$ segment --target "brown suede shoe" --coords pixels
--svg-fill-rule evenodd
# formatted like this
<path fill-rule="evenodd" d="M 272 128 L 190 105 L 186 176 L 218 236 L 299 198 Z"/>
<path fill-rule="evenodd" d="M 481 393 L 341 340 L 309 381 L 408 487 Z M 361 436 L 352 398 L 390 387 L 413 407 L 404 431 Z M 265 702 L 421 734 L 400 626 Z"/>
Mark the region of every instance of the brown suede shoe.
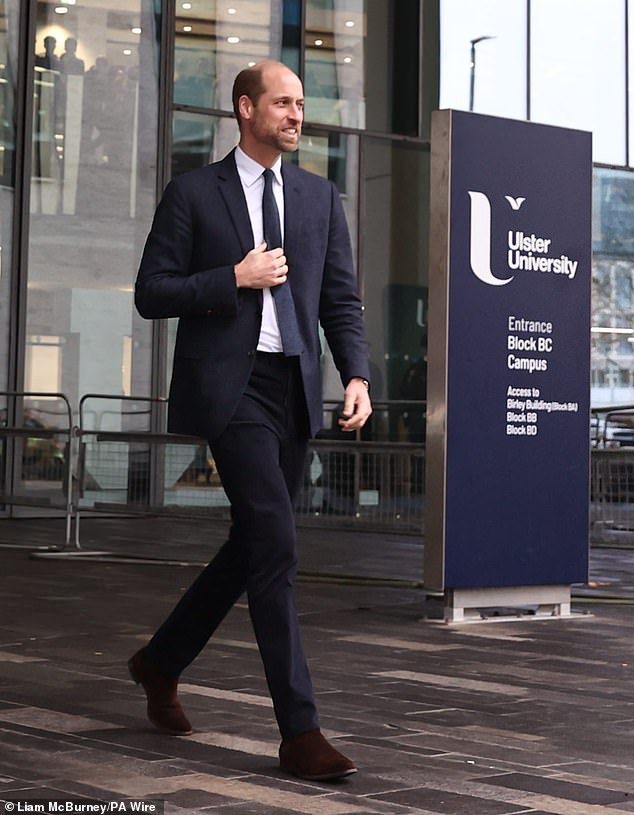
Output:
<path fill-rule="evenodd" d="M 144 658 L 144 649 L 141 649 L 128 660 L 128 668 L 133 681 L 137 684 L 141 684 L 147 696 L 147 715 L 149 720 L 160 730 L 171 735 L 188 735 L 192 733 L 192 728 L 177 698 L 177 680 L 163 675 L 155 666 Z"/>
<path fill-rule="evenodd" d="M 305 780 L 318 781 L 336 780 L 357 772 L 357 769 L 352 761 L 338 751 L 328 742 L 319 729 L 315 729 L 282 741 L 279 749 L 280 767 L 284 771 Z"/>

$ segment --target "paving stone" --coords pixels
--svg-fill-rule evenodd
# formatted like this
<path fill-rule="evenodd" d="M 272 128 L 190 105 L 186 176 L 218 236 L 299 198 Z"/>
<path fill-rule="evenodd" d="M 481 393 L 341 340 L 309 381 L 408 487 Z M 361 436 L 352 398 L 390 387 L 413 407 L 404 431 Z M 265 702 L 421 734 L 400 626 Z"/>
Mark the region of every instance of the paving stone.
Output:
<path fill-rule="evenodd" d="M 462 795 L 426 788 L 412 788 L 414 789 L 401 790 L 378 796 L 371 796 L 371 800 L 388 801 L 392 803 L 405 804 L 418 808 L 423 808 L 436 813 L 446 813 L 446 815 L 472 815 L 476 812 L 480 815 L 507 815 L 526 811 L 524 807 L 514 807 L 510 810 L 508 804 L 466 795 Z"/>
<path fill-rule="evenodd" d="M 497 785 L 514 789 L 538 793 L 560 798 L 591 804 L 606 804 L 627 803 L 630 795 L 621 791 L 607 789 L 585 784 L 573 783 L 553 778 L 516 773 L 510 773 L 503 775 L 477 778 L 478 783 Z"/>
<path fill-rule="evenodd" d="M 159 735 L 145 720 L 143 695 L 127 677 L 126 660 L 144 642 L 224 539 L 226 525 L 173 519 L 135 520 L 117 518 L 81 523 L 86 546 L 193 562 L 187 566 L 95 561 L 91 559 L 29 560 L 28 548 L 0 549 L 0 797 L 46 798 L 48 794 L 116 799 L 134 791 L 166 801 L 166 812 L 244 815 L 464 815 L 595 815 L 634 811 L 634 617 L 628 605 L 603 604 L 579 587 L 593 617 L 447 627 L 424 619 L 438 614 L 438 604 L 416 588 L 301 581 L 297 592 L 306 645 L 326 733 L 359 764 L 360 772 L 339 784 L 308 783 L 282 775 L 277 765 L 278 734 L 244 600 L 230 614 L 215 639 L 183 677 L 183 700 L 196 728 L 192 739 Z M 416 539 L 347 531 L 300 529 L 300 566 L 306 571 L 381 576 L 377 568 L 415 583 L 420 577 L 422 546 Z M 593 550 L 593 566 L 627 602 L 634 589 L 634 551 Z M 62 525 L 47 520 L 1 522 L 0 541 L 43 546 L 57 541 Z"/>

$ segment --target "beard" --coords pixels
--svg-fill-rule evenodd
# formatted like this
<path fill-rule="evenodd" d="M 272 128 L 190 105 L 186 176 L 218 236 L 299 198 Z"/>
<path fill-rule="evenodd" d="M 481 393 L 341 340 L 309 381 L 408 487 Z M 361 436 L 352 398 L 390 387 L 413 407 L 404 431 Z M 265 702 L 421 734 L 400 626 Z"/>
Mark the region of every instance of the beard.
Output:
<path fill-rule="evenodd" d="M 298 149 L 301 132 L 301 125 L 295 126 L 296 135 L 287 134 L 279 127 L 268 123 L 264 121 L 258 116 L 253 119 L 252 126 L 252 134 L 258 142 L 265 144 L 275 149 L 280 152 L 293 152 Z"/>

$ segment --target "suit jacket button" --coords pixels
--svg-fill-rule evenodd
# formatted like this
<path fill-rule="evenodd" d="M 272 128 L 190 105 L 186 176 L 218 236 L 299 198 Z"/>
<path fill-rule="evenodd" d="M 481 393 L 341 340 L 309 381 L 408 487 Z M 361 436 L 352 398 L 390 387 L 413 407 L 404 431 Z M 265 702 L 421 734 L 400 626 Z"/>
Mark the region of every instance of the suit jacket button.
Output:
<path fill-rule="evenodd" d="M 254 357 L 256 352 L 254 351 L 256 350 L 249 350 L 247 354 L 248 357 Z"/>

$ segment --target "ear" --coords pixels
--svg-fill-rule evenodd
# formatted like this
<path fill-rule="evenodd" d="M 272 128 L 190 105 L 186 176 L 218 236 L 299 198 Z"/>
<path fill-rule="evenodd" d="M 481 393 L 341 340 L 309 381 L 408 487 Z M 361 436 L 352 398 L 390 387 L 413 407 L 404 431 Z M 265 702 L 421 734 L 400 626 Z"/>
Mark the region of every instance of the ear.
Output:
<path fill-rule="evenodd" d="M 239 97 L 238 106 L 241 118 L 249 120 L 252 117 L 253 105 L 252 101 L 247 95 L 243 94 L 243 95 Z"/>

